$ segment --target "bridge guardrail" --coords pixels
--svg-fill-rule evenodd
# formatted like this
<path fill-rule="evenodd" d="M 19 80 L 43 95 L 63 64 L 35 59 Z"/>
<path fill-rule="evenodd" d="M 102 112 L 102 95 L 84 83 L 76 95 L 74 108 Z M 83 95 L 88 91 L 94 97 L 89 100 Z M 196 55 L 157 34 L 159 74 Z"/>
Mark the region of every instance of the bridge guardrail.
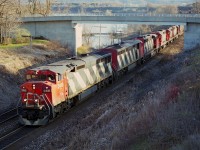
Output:
<path fill-rule="evenodd" d="M 132 16 L 139 17 L 137 16 L 142 17 L 182 17 L 187 18 L 185 17 L 189 18 L 188 17 L 196 18 L 200 18 L 200 14 L 163 14 L 147 13 L 114 13 L 110 14 L 98 13 L 87 13 L 85 14 L 52 14 L 45 16 L 38 15 L 26 16 L 29 17 L 43 17 L 58 16 L 122 16 L 127 17 L 125 16 L 130 17 Z"/>

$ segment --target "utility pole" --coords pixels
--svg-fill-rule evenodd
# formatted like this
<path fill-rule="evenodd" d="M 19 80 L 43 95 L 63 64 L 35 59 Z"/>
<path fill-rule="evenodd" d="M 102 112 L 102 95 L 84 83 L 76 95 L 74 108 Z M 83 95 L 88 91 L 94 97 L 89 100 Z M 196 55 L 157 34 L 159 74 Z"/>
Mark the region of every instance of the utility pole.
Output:
<path fill-rule="evenodd" d="M 1 33 L 0 38 L 0 42 L 2 45 L 3 41 L 3 13 L 1 11 L 0 16 L 0 20 L 1 18 L 0 23 L 0 35 Z"/>
<path fill-rule="evenodd" d="M 148 13 L 149 9 L 148 11 L 148 4 L 147 0 L 145 0 L 146 9 L 146 13 Z"/>
<path fill-rule="evenodd" d="M 197 0 L 196 0 L 195 5 L 195 12 L 197 15 Z"/>
<path fill-rule="evenodd" d="M 100 50 L 100 46 L 101 36 L 101 23 L 100 25 L 100 29 L 99 42 L 99 48 Z"/>
<path fill-rule="evenodd" d="M 196 6 L 195 4 L 196 10 L 196 14 L 200 13 L 199 12 L 199 2 L 200 1 L 196 0 Z"/>

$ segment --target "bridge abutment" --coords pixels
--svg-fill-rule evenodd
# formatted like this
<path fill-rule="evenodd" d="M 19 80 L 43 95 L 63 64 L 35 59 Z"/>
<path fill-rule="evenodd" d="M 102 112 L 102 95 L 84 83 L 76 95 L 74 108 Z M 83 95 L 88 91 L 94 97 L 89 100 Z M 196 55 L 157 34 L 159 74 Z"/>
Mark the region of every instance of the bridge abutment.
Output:
<path fill-rule="evenodd" d="M 185 28 L 184 39 L 184 50 L 190 50 L 195 48 L 199 46 L 200 46 L 200 24 L 198 23 L 187 23 L 186 27 L 187 26 L 186 30 Z"/>
<path fill-rule="evenodd" d="M 70 21 L 47 21 L 49 22 L 41 21 L 37 21 L 35 22 L 33 21 L 29 22 L 24 23 L 26 24 L 22 24 L 22 28 L 24 28 L 28 30 L 30 32 L 33 37 L 43 37 L 50 40 L 57 42 L 69 48 L 70 50 L 70 54 L 72 55 L 76 55 L 77 49 L 78 47 L 82 46 L 82 25 L 74 23 L 73 23 Z"/>

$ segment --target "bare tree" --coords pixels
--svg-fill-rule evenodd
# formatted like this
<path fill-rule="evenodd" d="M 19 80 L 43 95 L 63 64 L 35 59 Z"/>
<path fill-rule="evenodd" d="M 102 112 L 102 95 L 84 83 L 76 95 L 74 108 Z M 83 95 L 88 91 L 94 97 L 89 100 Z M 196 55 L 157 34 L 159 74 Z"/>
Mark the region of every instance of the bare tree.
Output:
<path fill-rule="evenodd" d="M 152 31 L 154 27 L 155 26 L 149 25 L 143 25 L 145 24 L 141 25 L 137 25 L 129 24 L 127 28 L 127 35 L 133 35 L 131 34 L 139 35 L 139 34 L 152 32 Z"/>
<path fill-rule="evenodd" d="M 136 30 L 136 25 L 130 24 L 128 24 L 126 32 L 128 36 L 129 35 L 132 34 L 134 32 L 136 32 L 137 28 Z"/>
<path fill-rule="evenodd" d="M 17 13 L 18 9 L 18 1 L 16 0 L 0 0 L 0 32 L 1 36 L 0 37 L 0 42 L 3 43 L 3 42 L 7 43 L 8 38 L 10 37 L 12 32 L 17 28 L 18 28 L 20 23 L 19 14 Z"/>
<path fill-rule="evenodd" d="M 36 14 L 36 10 L 37 2 L 39 0 L 28 0 L 28 10 L 32 16 L 33 15 Z"/>
<path fill-rule="evenodd" d="M 177 14 L 178 12 L 178 7 L 174 5 L 164 5 L 166 6 L 161 6 L 156 9 L 156 13 L 159 14 Z"/>
<path fill-rule="evenodd" d="M 90 46 L 92 42 L 92 36 L 93 36 L 92 32 L 92 28 L 86 27 L 84 24 L 83 31 L 83 42 L 85 45 Z"/>
<path fill-rule="evenodd" d="M 46 3 L 40 2 L 39 0 L 39 14 L 43 15 L 44 16 L 45 16 L 51 13 L 51 6 L 52 4 L 51 0 L 46 0 Z"/>
<path fill-rule="evenodd" d="M 114 40 L 117 38 L 116 35 L 117 29 L 117 25 L 115 26 L 113 26 L 109 35 L 109 37 L 111 40 L 111 45 L 114 44 Z"/>
<path fill-rule="evenodd" d="M 196 2 L 192 4 L 192 13 L 199 14 L 200 12 L 200 0 L 196 0 Z"/>
<path fill-rule="evenodd" d="M 115 26 L 112 26 L 111 33 L 110 31 L 109 37 L 111 40 L 111 44 L 114 44 L 115 42 L 119 42 L 117 43 L 121 42 L 124 37 L 127 36 L 128 29 L 125 27 L 120 26 L 122 27 L 118 27 L 118 25 Z"/>
<path fill-rule="evenodd" d="M 62 13 L 69 14 L 70 12 L 70 10 L 71 4 L 63 5 L 65 4 L 59 3 L 57 4 L 56 5 L 56 13 Z"/>
<path fill-rule="evenodd" d="M 28 0 L 28 10 L 31 15 L 39 14 L 43 16 L 47 16 L 48 15 L 51 13 L 51 8 L 53 1 L 54 0 L 44 0 L 46 1 L 42 0 Z"/>
<path fill-rule="evenodd" d="M 85 3 L 81 3 L 80 6 L 80 13 L 82 14 L 86 14 L 86 4 Z"/>

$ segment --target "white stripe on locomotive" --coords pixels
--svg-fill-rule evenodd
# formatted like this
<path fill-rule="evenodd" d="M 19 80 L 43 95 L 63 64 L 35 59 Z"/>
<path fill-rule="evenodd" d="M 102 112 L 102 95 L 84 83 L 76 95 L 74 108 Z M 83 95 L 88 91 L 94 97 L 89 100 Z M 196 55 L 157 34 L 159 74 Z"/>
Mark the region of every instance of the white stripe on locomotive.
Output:
<path fill-rule="evenodd" d="M 129 65 L 131 62 L 130 60 L 128 51 L 125 52 L 128 62 Z"/>
<path fill-rule="evenodd" d="M 126 65 L 125 57 L 124 54 L 126 53 L 121 54 L 121 55 L 124 66 L 123 67 L 127 66 Z"/>
<path fill-rule="evenodd" d="M 112 70 L 111 63 L 107 63 L 108 68 L 110 75 L 112 72 Z"/>
<path fill-rule="evenodd" d="M 138 50 L 135 46 L 133 49 L 133 61 L 134 63 L 137 59 L 136 55 L 137 57 L 139 53 L 138 54 Z"/>
<path fill-rule="evenodd" d="M 117 55 L 117 60 L 120 68 L 122 68 L 122 63 L 120 59 L 120 55 Z"/>
<path fill-rule="evenodd" d="M 99 63 L 100 68 L 104 76 L 105 72 L 105 69 L 103 63 L 101 63 L 103 62 Z"/>
<path fill-rule="evenodd" d="M 92 68 L 94 72 L 96 77 L 97 77 L 97 81 L 98 81 L 100 77 L 99 73 L 97 69 L 97 66 L 95 65 L 93 66 L 92 67 Z"/>
<path fill-rule="evenodd" d="M 94 81 L 88 68 L 85 68 L 84 71 L 90 84 L 93 84 L 94 82 Z"/>
<path fill-rule="evenodd" d="M 94 84 L 94 83 L 98 82 L 104 78 L 105 78 L 109 77 L 112 73 L 112 71 L 111 62 L 106 64 L 104 63 L 100 63 L 96 65 L 95 65 L 91 68 L 86 68 L 82 70 L 78 70 L 77 72 L 70 73 L 70 77 L 71 76 L 68 80 L 69 84 L 69 97 L 71 97 L 75 96 L 75 95 L 83 90 L 89 86 Z M 102 74 L 102 77 L 100 77 L 100 74 Z"/>
<path fill-rule="evenodd" d="M 69 88 L 71 89 L 72 93 L 75 93 L 76 91 L 75 85 L 72 79 L 70 79 L 68 80 L 69 84 Z"/>
<path fill-rule="evenodd" d="M 129 52 L 129 54 L 131 58 L 131 62 L 135 61 L 134 60 L 134 59 L 133 55 L 134 57 L 133 53 L 134 49 L 131 49 Z"/>
<path fill-rule="evenodd" d="M 80 75 L 79 72 L 75 72 L 74 75 L 75 76 L 78 83 L 83 89 L 87 86 L 86 85 L 84 81 Z"/>

